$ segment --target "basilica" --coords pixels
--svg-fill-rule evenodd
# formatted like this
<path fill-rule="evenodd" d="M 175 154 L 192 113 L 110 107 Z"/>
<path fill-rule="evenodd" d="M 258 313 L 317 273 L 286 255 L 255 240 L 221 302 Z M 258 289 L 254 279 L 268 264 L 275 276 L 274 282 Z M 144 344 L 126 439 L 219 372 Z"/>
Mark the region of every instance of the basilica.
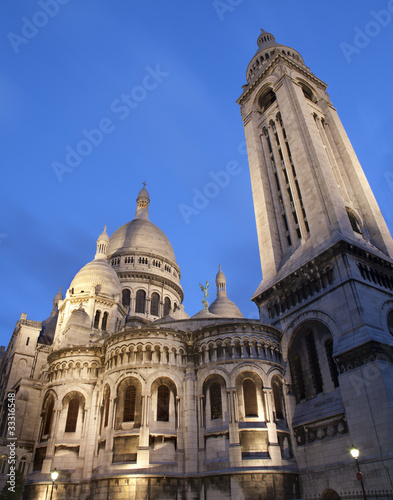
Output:
<path fill-rule="evenodd" d="M 0 479 L 5 486 L 16 470 L 24 475 L 26 499 L 237 500 L 290 500 L 301 498 L 335 500 L 378 493 L 380 500 L 393 495 L 393 242 L 373 194 L 326 89 L 327 85 L 312 73 L 296 50 L 278 43 L 273 35 L 262 30 L 257 41 L 258 47 L 247 68 L 245 85 L 238 100 L 245 132 L 263 279 L 257 290 L 248 290 L 259 311 L 259 320 L 246 319 L 228 294 L 224 270 L 217 268 L 215 299 L 209 304 L 205 296 L 202 309 L 191 318 L 184 309 L 181 273 L 170 240 L 153 222 L 155 206 L 145 186 L 135 189 L 136 207 L 135 217 L 109 236 L 105 228 L 97 238 L 95 258 L 76 273 L 68 288 L 55 294 L 51 315 L 41 322 L 21 314 L 1 362 Z M 207 296 L 207 284 L 200 287 Z"/>

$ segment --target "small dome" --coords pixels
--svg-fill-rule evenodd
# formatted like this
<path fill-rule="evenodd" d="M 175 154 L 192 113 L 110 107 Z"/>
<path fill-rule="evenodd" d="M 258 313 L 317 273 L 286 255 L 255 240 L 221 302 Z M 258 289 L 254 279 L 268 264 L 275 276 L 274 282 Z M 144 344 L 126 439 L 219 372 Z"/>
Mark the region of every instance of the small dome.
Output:
<path fill-rule="evenodd" d="M 276 42 L 275 37 L 270 33 L 262 29 L 257 41 L 258 49 L 249 63 L 246 74 L 247 82 L 250 82 L 271 59 L 278 53 L 284 54 L 286 56 L 291 58 L 299 63 L 304 64 L 303 58 L 301 56 L 297 51 L 289 47 L 283 45 Z"/>
<path fill-rule="evenodd" d="M 84 292 L 105 294 L 113 297 L 121 294 L 121 285 L 117 274 L 107 261 L 107 249 L 109 238 L 106 232 L 106 226 L 97 241 L 97 251 L 94 260 L 83 267 L 76 275 L 71 283 L 70 288 L 73 294 L 84 293 Z"/>
<path fill-rule="evenodd" d="M 73 311 L 68 321 L 66 326 L 67 328 L 73 326 L 79 327 L 90 328 L 91 324 L 91 321 L 89 316 L 86 312 L 82 307 L 79 307 L 79 308 Z"/>
<path fill-rule="evenodd" d="M 53 341 L 57 324 L 58 316 L 58 311 L 54 312 L 56 313 L 52 313 L 50 317 L 46 319 L 42 322 L 42 329 L 38 338 L 37 342 L 41 344 L 50 345 L 54 342 Z"/>
<path fill-rule="evenodd" d="M 144 199 L 150 202 L 150 199 L 149 194 L 145 186 L 146 186 L 146 183 L 143 183 L 144 185 L 142 189 L 140 191 L 137 197 L 137 202 L 138 200 L 139 199 Z"/>
<path fill-rule="evenodd" d="M 238 307 L 227 297 L 226 286 L 226 279 L 224 274 L 221 269 L 221 266 L 219 266 L 219 270 L 216 276 L 217 293 L 217 297 L 213 303 L 209 306 L 209 312 L 221 317 L 230 318 L 243 318 L 242 314 Z"/>
<path fill-rule="evenodd" d="M 223 296 L 221 297 L 217 297 L 213 303 L 209 306 L 209 312 L 221 317 L 230 318 L 243 318 L 243 315 L 240 310 L 235 303 L 231 301 L 227 296 Z"/>
<path fill-rule="evenodd" d="M 85 265 L 76 275 L 71 283 L 70 288 L 73 289 L 74 294 L 85 292 L 99 292 L 113 297 L 118 294 L 121 295 L 121 285 L 116 273 L 106 260 L 96 259 Z"/>
<path fill-rule="evenodd" d="M 61 285 L 59 290 L 55 296 L 53 302 L 57 302 L 58 304 L 58 301 L 63 300 L 62 288 Z"/>

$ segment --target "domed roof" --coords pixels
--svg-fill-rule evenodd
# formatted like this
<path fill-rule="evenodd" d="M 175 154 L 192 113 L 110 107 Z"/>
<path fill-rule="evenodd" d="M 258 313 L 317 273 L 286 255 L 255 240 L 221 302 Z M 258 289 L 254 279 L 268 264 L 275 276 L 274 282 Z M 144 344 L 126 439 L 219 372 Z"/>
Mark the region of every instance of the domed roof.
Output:
<path fill-rule="evenodd" d="M 251 60 L 247 68 L 246 76 L 248 82 L 268 63 L 274 54 L 274 53 L 278 51 L 292 58 L 304 65 L 304 61 L 299 52 L 290 47 L 277 43 L 274 36 L 270 33 L 262 29 L 257 41 L 258 49 Z"/>
<path fill-rule="evenodd" d="M 121 253 L 129 251 L 139 251 L 150 252 L 176 262 L 174 251 L 168 239 L 161 230 L 147 219 L 140 218 L 136 218 L 122 226 L 110 237 L 110 242 L 108 248 L 108 257 L 112 256 L 116 253 Z"/>
<path fill-rule="evenodd" d="M 96 259 L 84 266 L 76 275 L 71 283 L 70 288 L 74 288 L 74 293 L 79 293 L 83 291 L 94 291 L 113 296 L 117 294 L 121 294 L 121 285 L 117 275 L 113 268 L 105 261 Z"/>
<path fill-rule="evenodd" d="M 116 253 L 135 252 L 148 252 L 176 262 L 174 251 L 168 239 L 160 229 L 150 221 L 148 212 L 150 201 L 149 195 L 144 182 L 144 186 L 137 196 L 137 210 L 135 214 L 135 218 L 118 229 L 110 238 L 107 254 L 109 259 Z"/>
<path fill-rule="evenodd" d="M 209 311 L 215 315 L 222 317 L 229 318 L 243 318 L 243 315 L 240 310 L 235 303 L 231 301 L 228 297 L 224 296 L 220 297 L 217 297 L 213 303 L 209 307 Z"/>
<path fill-rule="evenodd" d="M 244 318 L 240 310 L 235 303 L 230 300 L 227 296 L 226 287 L 226 279 L 224 274 L 221 269 L 221 266 L 219 266 L 219 270 L 216 276 L 217 293 L 217 297 L 213 303 L 209 307 L 209 312 L 213 314 L 221 317 L 230 318 Z"/>
<path fill-rule="evenodd" d="M 70 288 L 73 289 L 73 293 L 90 292 L 98 293 L 103 293 L 110 296 L 120 295 L 122 288 L 117 274 L 107 260 L 106 240 L 107 236 L 104 228 L 104 232 L 100 235 L 97 241 L 97 250 L 95 259 L 84 266 L 76 275 L 71 283 Z"/>

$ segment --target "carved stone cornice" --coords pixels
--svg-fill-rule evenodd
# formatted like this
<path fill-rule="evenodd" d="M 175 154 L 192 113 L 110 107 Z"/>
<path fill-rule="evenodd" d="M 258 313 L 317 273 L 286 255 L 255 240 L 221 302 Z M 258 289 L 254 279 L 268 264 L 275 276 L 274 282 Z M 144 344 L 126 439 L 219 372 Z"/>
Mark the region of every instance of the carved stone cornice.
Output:
<path fill-rule="evenodd" d="M 393 364 L 393 347 L 385 344 L 381 344 L 375 341 L 371 341 L 367 343 L 354 348 L 349 351 L 339 354 L 334 357 L 336 363 L 340 374 L 345 373 L 357 368 L 378 360 L 387 363 Z"/>
<path fill-rule="evenodd" d="M 312 424 L 301 425 L 294 428 L 295 439 L 297 446 L 300 446 L 311 443 L 334 437 L 334 436 L 348 433 L 348 426 L 346 420 L 345 415 L 341 415 L 327 422 Z"/>

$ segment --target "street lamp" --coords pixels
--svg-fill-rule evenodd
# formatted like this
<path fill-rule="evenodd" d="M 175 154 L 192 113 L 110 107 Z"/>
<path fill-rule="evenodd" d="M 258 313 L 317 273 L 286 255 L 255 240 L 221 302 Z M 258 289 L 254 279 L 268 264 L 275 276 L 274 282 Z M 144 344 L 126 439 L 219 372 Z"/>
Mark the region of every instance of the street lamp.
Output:
<path fill-rule="evenodd" d="M 52 500 L 53 490 L 54 486 L 54 482 L 57 480 L 59 473 L 56 468 L 51 472 L 52 486 L 51 491 L 50 500 Z"/>
<path fill-rule="evenodd" d="M 360 470 L 358 461 L 359 453 L 360 455 L 359 449 L 352 445 L 352 447 L 350 451 L 351 456 L 355 459 L 357 467 L 357 471 L 358 471 L 356 475 L 357 479 L 360 481 L 362 489 L 363 495 L 364 500 L 367 500 L 363 482 L 363 476 Z"/>

